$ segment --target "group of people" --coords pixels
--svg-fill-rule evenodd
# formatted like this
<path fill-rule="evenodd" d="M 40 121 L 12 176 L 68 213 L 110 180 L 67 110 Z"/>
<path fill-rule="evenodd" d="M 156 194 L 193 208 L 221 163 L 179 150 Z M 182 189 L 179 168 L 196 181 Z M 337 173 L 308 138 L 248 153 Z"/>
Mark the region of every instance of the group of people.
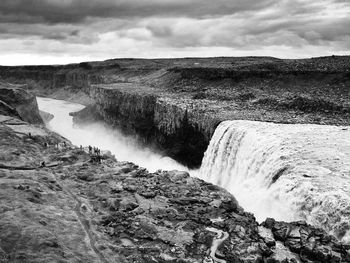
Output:
<path fill-rule="evenodd" d="M 91 159 L 91 162 L 101 163 L 101 151 L 100 149 L 96 147 L 91 147 L 93 146 L 89 145 L 88 148 Z"/>
<path fill-rule="evenodd" d="M 89 151 L 89 154 L 97 155 L 98 157 L 101 153 L 101 150 L 99 148 L 95 147 L 93 147 L 89 145 L 88 147 Z"/>
<path fill-rule="evenodd" d="M 62 143 L 56 142 L 52 145 L 56 146 L 54 147 L 58 149 L 62 148 L 60 149 L 65 148 L 67 148 L 67 143 L 65 141 Z M 49 143 L 45 142 L 44 143 L 44 147 L 47 148 L 49 147 Z"/>
<path fill-rule="evenodd" d="M 63 143 L 59 143 L 57 142 L 55 146 L 56 146 L 57 150 L 58 149 L 61 147 L 62 148 L 66 148 L 67 146 L 67 144 L 64 140 Z"/>
<path fill-rule="evenodd" d="M 54 147 L 58 149 L 67 148 L 67 143 L 68 142 L 64 141 L 61 143 L 60 143 L 57 141 L 52 144 L 53 146 L 54 144 Z M 40 168 L 45 168 L 46 166 L 46 162 L 44 161 L 42 161 L 40 165 Z M 51 145 L 49 143 L 45 141 L 44 143 L 44 147 L 47 148 Z M 29 131 L 28 137 L 29 135 L 29 138 L 33 138 L 31 133 Z"/>
<path fill-rule="evenodd" d="M 91 162 L 96 163 L 101 163 L 101 151 L 100 149 L 96 147 L 92 147 L 90 144 L 88 147 L 88 151 L 90 155 L 91 159 Z M 64 141 L 61 143 L 60 144 L 57 140 L 53 145 L 58 149 L 66 148 L 67 147 L 67 143 Z M 46 164 L 44 160 L 39 167 L 46 167 Z M 44 147 L 48 149 L 49 145 L 47 142 L 44 142 Z M 83 150 L 82 144 L 81 146 L 80 144 L 80 149 Z M 29 136 L 31 137 L 31 135 L 29 132 Z"/>

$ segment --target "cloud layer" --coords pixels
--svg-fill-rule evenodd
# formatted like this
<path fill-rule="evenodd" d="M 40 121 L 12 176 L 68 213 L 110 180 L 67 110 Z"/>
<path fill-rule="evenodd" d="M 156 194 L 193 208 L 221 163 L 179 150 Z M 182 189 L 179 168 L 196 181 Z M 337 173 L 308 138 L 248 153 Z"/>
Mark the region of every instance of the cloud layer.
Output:
<path fill-rule="evenodd" d="M 317 1 L 303 0 L 144 0 L 0 0 L 0 64 L 23 64 L 60 63 L 120 57 L 152 57 L 207 56 L 267 55 L 283 57 L 299 57 L 336 54 L 350 54 L 350 2 L 346 0 L 323 0 Z"/>

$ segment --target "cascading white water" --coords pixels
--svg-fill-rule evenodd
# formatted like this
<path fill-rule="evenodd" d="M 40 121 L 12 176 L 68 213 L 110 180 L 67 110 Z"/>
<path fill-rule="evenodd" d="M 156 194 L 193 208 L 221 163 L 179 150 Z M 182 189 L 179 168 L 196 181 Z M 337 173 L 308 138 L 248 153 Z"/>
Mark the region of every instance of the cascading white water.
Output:
<path fill-rule="evenodd" d="M 324 125 L 278 124 L 249 121 L 225 121 L 219 125 L 214 134 L 207 150 L 198 176 L 205 180 L 223 187 L 232 193 L 246 210 L 254 213 L 258 220 L 263 220 L 267 217 L 288 221 L 302 219 L 313 225 L 320 226 L 346 241 L 350 243 L 350 127 L 322 126 Z"/>
<path fill-rule="evenodd" d="M 124 135 L 117 130 L 109 127 L 101 123 L 90 123 L 81 127 L 74 127 L 72 118 L 68 113 L 79 111 L 85 107 L 82 105 L 65 101 L 38 97 L 37 100 L 39 109 L 45 111 L 54 115 L 54 118 L 49 122 L 48 127 L 71 141 L 75 146 L 86 146 L 91 145 L 99 148 L 103 150 L 110 150 L 119 161 L 129 161 L 148 169 L 151 173 L 159 169 L 168 170 L 189 170 L 169 157 L 165 157 L 158 154 L 151 150 L 144 147 L 139 147 L 137 141 L 132 137 L 128 137 Z"/>

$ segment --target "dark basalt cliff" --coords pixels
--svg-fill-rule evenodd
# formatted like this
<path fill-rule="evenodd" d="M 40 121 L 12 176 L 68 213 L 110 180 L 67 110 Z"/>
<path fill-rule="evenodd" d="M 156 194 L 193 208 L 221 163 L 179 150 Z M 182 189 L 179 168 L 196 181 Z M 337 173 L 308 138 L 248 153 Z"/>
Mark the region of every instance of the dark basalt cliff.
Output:
<path fill-rule="evenodd" d="M 166 154 L 191 167 L 199 166 L 205 150 L 216 127 L 221 121 L 239 119 L 285 123 L 309 123 L 339 125 L 350 125 L 350 57 L 344 56 L 294 60 L 286 60 L 267 57 L 221 58 L 158 59 L 151 60 L 137 59 L 120 59 L 59 66 L 15 67 L 0 67 L 0 77 L 9 82 L 27 83 L 36 93 L 54 98 L 65 99 L 91 106 L 75 116 L 75 120 L 81 123 L 85 120 L 93 118 L 101 119 L 110 124 L 120 128 L 127 133 L 136 134 L 140 140 L 157 148 Z"/>
<path fill-rule="evenodd" d="M 25 67 L 0 67 L 0 79 L 2 79 L 9 83 L 17 84 L 21 85 L 26 84 L 26 89 L 33 92 L 39 96 L 49 96 L 58 99 L 77 100 L 81 103 L 87 105 L 91 103 L 91 102 L 87 96 L 85 89 L 89 87 L 89 80 L 90 76 L 83 70 L 78 67 L 52 66 L 29 66 Z"/>
<path fill-rule="evenodd" d="M 8 84 L 0 83 L 0 111 L 1 113 L 9 116 L 18 117 L 23 120 L 30 123 L 35 124 L 43 124 L 43 121 L 39 113 L 38 105 L 37 104 L 36 97 L 28 93 L 19 86 L 15 86 Z"/>
<path fill-rule="evenodd" d="M 110 85 L 93 86 L 90 90 L 90 97 L 94 100 L 94 105 L 83 110 L 74 117 L 75 122 L 89 122 L 92 116 L 96 116 L 96 112 L 107 123 L 120 129 L 126 133 L 138 136 L 143 143 L 150 145 L 156 145 L 157 149 L 161 151 L 165 154 L 191 167 L 199 167 L 205 150 L 216 127 L 215 122 L 216 120 L 205 114 L 200 114 L 190 107 L 190 101 L 173 98 L 160 94 L 155 90 L 148 87 L 140 86 L 133 84 L 115 84 Z"/>

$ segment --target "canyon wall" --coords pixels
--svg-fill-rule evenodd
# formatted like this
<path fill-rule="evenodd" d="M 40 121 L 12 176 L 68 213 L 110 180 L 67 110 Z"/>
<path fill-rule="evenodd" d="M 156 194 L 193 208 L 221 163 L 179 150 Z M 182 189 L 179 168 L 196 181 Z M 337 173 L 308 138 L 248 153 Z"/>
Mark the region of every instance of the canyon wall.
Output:
<path fill-rule="evenodd" d="M 22 86 L 17 86 L 1 83 L 0 84 L 0 112 L 13 117 L 17 117 L 29 123 L 36 124 L 43 124 L 43 121 L 39 113 L 37 102 L 35 96 L 32 95 L 24 90 Z"/>
<path fill-rule="evenodd" d="M 95 104 L 75 115 L 74 120 L 78 122 L 90 121 L 92 116 L 98 114 L 107 123 L 122 130 L 126 133 L 136 135 L 143 143 L 154 146 L 166 155 L 171 157 L 190 167 L 199 167 L 204 153 L 212 135 L 219 122 L 215 117 L 205 114 L 200 114 L 196 108 L 187 100 L 174 97 L 169 97 L 154 90 L 148 87 L 138 87 L 133 84 L 114 84 L 108 85 L 91 86 L 89 94 Z"/>
<path fill-rule="evenodd" d="M 91 104 L 92 103 L 87 96 L 88 93 L 86 89 L 90 86 L 90 76 L 87 71 L 78 67 L 64 66 L 24 66 L 22 67 L 0 67 L 0 78 L 5 82 L 20 85 L 26 85 L 26 89 L 38 96 L 47 97 L 72 101 L 86 105 Z"/>
<path fill-rule="evenodd" d="M 350 125 L 350 95 L 348 91 L 350 84 L 350 57 L 342 56 L 294 60 L 286 60 L 268 57 L 222 58 L 151 59 L 114 59 L 101 62 L 89 62 L 60 66 L 0 67 L 0 79 L 9 83 L 27 84 L 28 89 L 36 95 L 71 101 L 90 106 L 75 116 L 76 122 L 103 120 L 108 124 L 121 128 L 125 133 L 137 135 L 144 143 L 154 146 L 166 154 L 191 167 L 198 167 L 216 126 L 223 120 L 246 120 L 285 123 L 307 123 L 337 125 Z"/>

